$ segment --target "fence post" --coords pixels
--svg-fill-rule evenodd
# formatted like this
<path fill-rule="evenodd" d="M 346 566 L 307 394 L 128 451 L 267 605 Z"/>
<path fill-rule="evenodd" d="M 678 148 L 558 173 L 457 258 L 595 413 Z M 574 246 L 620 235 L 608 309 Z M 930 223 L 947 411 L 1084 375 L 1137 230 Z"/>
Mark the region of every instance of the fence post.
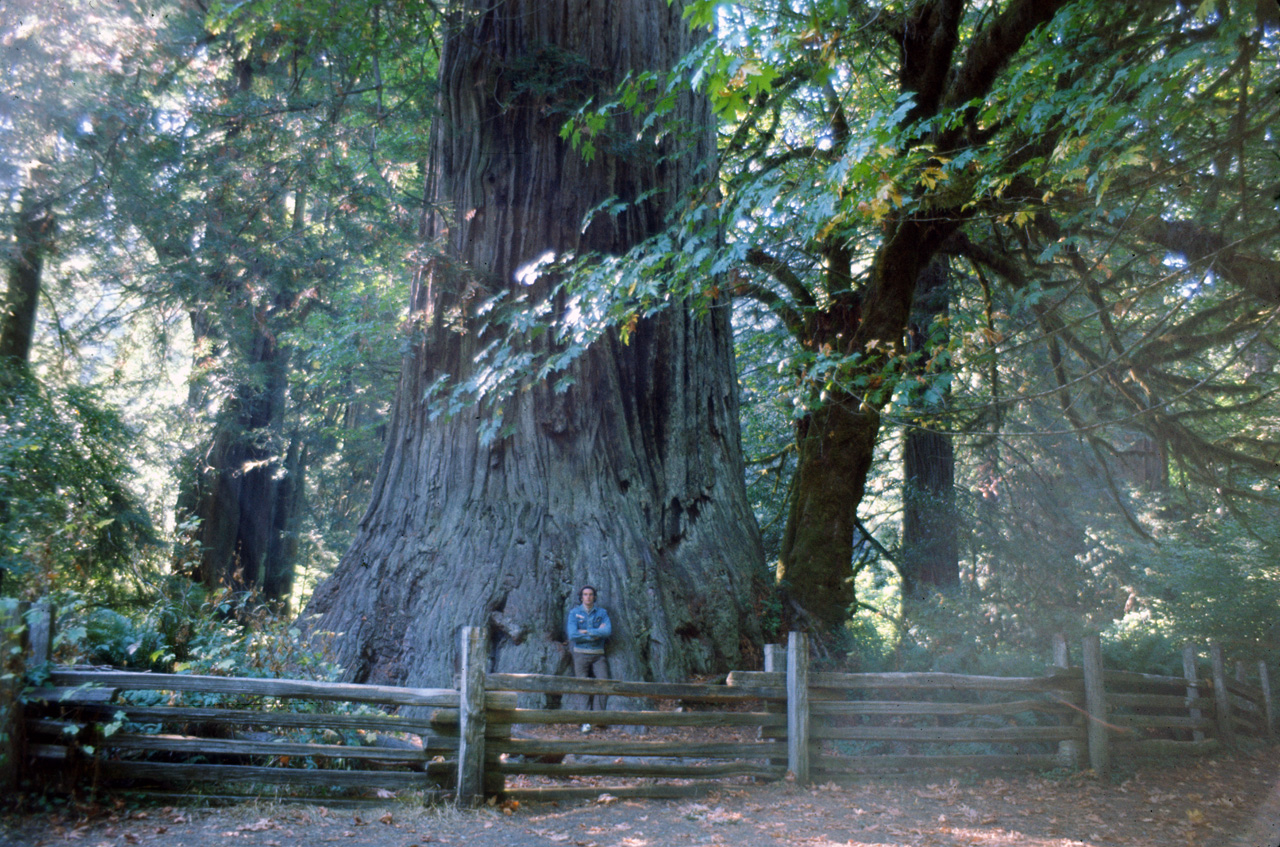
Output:
<path fill-rule="evenodd" d="M 1182 656 L 1184 677 L 1187 681 L 1186 701 L 1190 718 L 1197 721 L 1202 718 L 1202 713 L 1198 706 L 1194 705 L 1199 696 L 1195 649 L 1194 645 L 1188 643 L 1183 646 Z M 1192 733 L 1192 741 L 1199 742 L 1204 740 L 1203 730 L 1195 729 Z"/>
<path fill-rule="evenodd" d="M 486 655 L 485 630 L 477 627 L 464 627 L 461 632 L 459 648 L 461 659 L 460 677 L 459 744 L 456 801 L 460 804 L 474 805 L 483 800 L 484 773 L 485 707 L 485 671 Z"/>
<path fill-rule="evenodd" d="M 1274 703 L 1269 678 L 1268 668 L 1265 661 L 1259 659 L 1258 663 L 1259 685 L 1263 694 L 1263 700 L 1266 734 L 1268 738 L 1274 738 Z"/>
<path fill-rule="evenodd" d="M 22 642 L 22 611 L 20 605 L 11 599 L 0 600 L 0 793 L 11 796 L 17 787 L 19 758 L 22 750 L 22 718 L 19 697 L 23 669 Z"/>
<path fill-rule="evenodd" d="M 789 632 L 786 678 L 787 708 L 788 769 L 800 785 L 808 784 L 810 777 L 809 744 L 809 704 L 808 693 L 809 649 L 808 636 L 805 632 Z"/>
<path fill-rule="evenodd" d="M 764 672 L 768 673 L 781 672 L 785 671 L 786 653 L 786 648 L 780 644 L 766 644 L 764 647 Z"/>
<path fill-rule="evenodd" d="M 1214 690 L 1215 708 L 1215 715 L 1219 738 L 1222 744 L 1233 744 L 1234 736 L 1231 724 L 1230 705 L 1229 697 L 1226 687 L 1226 673 L 1221 644 L 1217 642 L 1210 642 L 1209 646 Z"/>
<path fill-rule="evenodd" d="M 1087 737 L 1090 766 L 1098 776 L 1106 776 L 1109 772 L 1109 758 L 1106 696 L 1099 634 L 1091 634 L 1084 637 L 1082 647 L 1082 658 L 1087 718 Z"/>
<path fill-rule="evenodd" d="M 786 647 L 781 644 L 770 643 L 764 645 L 763 660 L 763 672 L 768 673 L 786 673 Z M 765 710 L 771 712 L 785 711 L 785 705 L 780 705 L 775 701 L 766 701 Z M 770 759 L 770 765 L 786 765 L 785 761 L 781 759 Z M 766 727 L 760 727 L 757 732 L 759 738 L 764 739 L 766 735 Z"/>
<path fill-rule="evenodd" d="M 1068 668 L 1070 660 L 1068 643 L 1065 633 L 1058 632 L 1053 635 L 1053 667 L 1064 669 Z M 1063 767 L 1074 768 L 1080 767 L 1079 746 L 1076 741 L 1060 741 L 1058 747 L 1058 757 Z"/>

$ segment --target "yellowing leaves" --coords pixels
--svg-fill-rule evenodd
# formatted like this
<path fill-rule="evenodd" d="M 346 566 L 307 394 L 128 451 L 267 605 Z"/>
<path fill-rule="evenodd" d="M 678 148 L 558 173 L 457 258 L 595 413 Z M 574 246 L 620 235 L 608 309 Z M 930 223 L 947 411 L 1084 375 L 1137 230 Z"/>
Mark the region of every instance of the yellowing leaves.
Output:
<path fill-rule="evenodd" d="M 638 326 L 639 314 L 634 312 L 628 316 L 626 320 L 620 323 L 618 328 L 619 338 L 624 345 L 628 345 L 631 337 Z"/>
<path fill-rule="evenodd" d="M 874 222 L 880 222 L 895 208 L 901 208 L 905 198 L 893 178 L 886 174 L 882 174 L 883 179 L 877 186 L 875 193 L 870 200 L 863 200 L 856 205 L 859 212 L 870 217 Z"/>
<path fill-rule="evenodd" d="M 934 189 L 938 183 L 946 180 L 950 177 L 941 166 L 932 165 L 925 168 L 918 178 L 921 185 L 930 190 Z"/>
<path fill-rule="evenodd" d="M 996 218 L 1002 223 L 1009 224 L 1019 227 L 1023 227 L 1030 223 L 1034 218 L 1036 214 L 1031 210 L 1025 209 L 1017 212 L 1000 215 Z"/>
<path fill-rule="evenodd" d="M 831 218 L 821 229 L 818 234 L 819 240 L 826 240 L 845 220 L 845 215 L 842 213 L 838 213 Z M 862 204 L 860 204 L 858 209 L 862 210 Z"/>

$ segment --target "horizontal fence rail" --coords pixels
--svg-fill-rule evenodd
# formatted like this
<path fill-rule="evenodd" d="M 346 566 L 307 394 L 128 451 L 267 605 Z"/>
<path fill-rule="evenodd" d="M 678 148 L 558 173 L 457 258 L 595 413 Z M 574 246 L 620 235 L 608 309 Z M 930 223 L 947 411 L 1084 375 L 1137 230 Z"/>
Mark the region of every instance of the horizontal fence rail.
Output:
<path fill-rule="evenodd" d="M 814 778 L 869 771 L 921 767 L 1052 767 L 1066 763 L 1058 750 L 1062 742 L 1083 743 L 1085 731 L 1075 720 L 1084 697 L 1080 675 L 1067 672 L 1041 677 L 1005 677 L 936 673 L 813 673 L 808 676 L 808 764 Z M 770 688 L 784 683 L 783 673 L 731 673 L 728 683 Z M 784 737 L 788 727 L 766 729 L 764 737 Z"/>
<path fill-rule="evenodd" d="M 51 679 L 56 685 L 67 686 L 98 684 L 121 690 L 165 690 L 203 693 L 335 701 L 401 706 L 444 706 L 458 708 L 459 692 L 452 689 L 425 689 L 375 685 L 338 683 L 307 680 L 273 679 L 176 674 L 158 674 L 95 669 L 55 668 L 51 673 Z"/>
<path fill-rule="evenodd" d="M 526 692 L 547 693 L 598 694 L 711 703 L 737 702 L 756 699 L 765 700 L 783 700 L 787 694 L 782 686 L 752 686 L 728 689 L 725 685 L 645 682 L 602 679 L 592 679 L 536 674 L 495 674 L 486 675 L 486 689 Z"/>
<path fill-rule="evenodd" d="M 779 687 L 732 688 L 721 685 L 581 679 L 540 674 L 488 674 L 484 683 L 488 691 L 573 695 L 602 694 L 655 703 L 676 701 L 683 704 L 681 711 L 657 709 L 612 709 L 604 712 L 581 709 L 486 709 L 486 719 L 491 725 L 575 728 L 580 724 L 606 722 L 611 727 L 624 727 L 629 731 L 617 737 L 575 739 L 514 737 L 501 733 L 487 741 L 486 767 L 506 777 L 619 777 L 670 780 L 713 780 L 731 777 L 781 778 L 785 773 L 786 743 L 764 739 L 692 742 L 663 736 L 672 731 L 752 728 L 785 727 L 786 716 L 765 706 L 785 702 L 785 690 Z M 620 785 L 604 787 L 507 788 L 506 794 L 525 799 L 559 799 L 597 795 L 604 790 L 615 796 L 652 793 L 653 786 Z M 693 703 L 704 707 L 697 710 L 682 710 Z M 640 737 L 636 730 L 658 730 Z"/>
<path fill-rule="evenodd" d="M 941 673 L 862 673 L 810 672 L 807 637 L 793 632 L 786 649 L 769 647 L 765 671 L 733 671 L 722 684 L 581 679 L 543 674 L 490 673 L 483 630 L 462 631 L 459 688 L 423 688 L 47 666 L 43 685 L 23 691 L 23 715 L 13 727 L 28 771 L 70 784 L 193 783 L 276 785 L 313 790 L 414 790 L 471 803 L 495 794 L 528 799 L 616 796 L 673 796 L 697 792 L 726 779 L 778 779 L 789 773 L 802 783 L 866 772 L 921 768 L 1088 767 L 1106 773 L 1112 756 L 1202 754 L 1233 744 L 1241 737 L 1271 738 L 1276 723 L 1267 666 L 1258 662 L 1255 685 L 1241 664 L 1229 675 L 1219 646 L 1210 645 L 1205 663 L 1192 646 L 1184 650 L 1182 677 L 1102 668 L 1096 635 L 1083 640 L 1081 666 L 1070 666 L 1064 638 L 1055 645 L 1055 665 L 1042 676 L 1007 677 Z M 617 696 L 626 707 L 597 711 L 573 707 L 571 699 L 585 695 Z M 51 609 L 47 621 L 31 628 L 41 642 L 32 647 L 34 660 L 47 662 L 53 628 Z M 562 708 L 519 706 L 539 694 Z M 579 724 L 608 724 L 610 731 L 580 735 Z"/>
<path fill-rule="evenodd" d="M 97 779 L 158 781 L 168 784 L 195 782 L 238 783 L 361 789 L 414 789 L 441 794 L 452 785 L 457 769 L 459 691 L 451 689 L 427 689 L 296 680 L 144 673 L 84 668 L 52 668 L 49 685 L 26 692 L 26 753 L 36 767 L 76 772 L 91 770 Z M 255 707 L 171 705 L 185 694 L 207 699 L 255 699 Z M 426 719 L 391 714 L 402 706 L 430 711 Z M 493 706 L 508 709 L 515 705 L 514 695 L 494 695 Z M 331 713 L 342 705 L 370 710 L 360 713 Z M 164 705 L 148 704 L 146 695 L 166 697 Z M 124 691 L 144 696 L 133 702 Z M 360 744 L 362 738 L 374 738 L 374 744 Z"/>

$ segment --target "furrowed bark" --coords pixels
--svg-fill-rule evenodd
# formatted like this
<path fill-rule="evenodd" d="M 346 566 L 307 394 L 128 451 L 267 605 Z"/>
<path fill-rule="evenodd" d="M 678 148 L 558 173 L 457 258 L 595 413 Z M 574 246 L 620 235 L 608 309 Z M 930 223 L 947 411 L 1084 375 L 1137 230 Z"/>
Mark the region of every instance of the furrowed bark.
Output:
<path fill-rule="evenodd" d="M 624 117 L 589 162 L 558 136 L 566 114 L 594 93 L 608 90 L 629 70 L 669 67 L 692 43 L 678 4 L 630 0 L 608 5 L 567 0 L 539 5 L 462 3 L 445 45 L 441 68 L 442 100 L 428 206 L 440 212 L 425 225 L 424 237 L 442 246 L 415 282 L 411 305 L 422 334 L 405 361 L 384 463 L 358 537 L 331 579 L 317 589 L 308 610 L 312 629 L 337 631 L 337 657 L 353 680 L 446 685 L 451 678 L 454 632 L 463 625 L 489 626 L 495 672 L 564 672 L 563 618 L 581 583 L 593 583 L 612 617 L 611 671 L 622 678 L 670 680 L 735 665 L 758 640 L 758 623 L 750 612 L 751 584 L 764 555 L 744 490 L 728 308 L 719 302 L 701 317 L 676 307 L 639 322 L 625 343 L 611 331 L 555 381 L 535 383 L 501 404 L 508 431 L 488 444 L 480 437 L 486 411 L 435 418 L 423 397 L 440 374 L 467 375 L 476 352 L 491 339 L 475 332 L 474 305 L 500 290 L 522 291 L 516 272 L 546 254 L 619 253 L 656 232 L 714 155 L 707 104 L 682 96 L 666 137 L 633 143 L 640 128 Z M 635 203 L 626 211 L 582 226 L 583 214 L 611 196 Z"/>

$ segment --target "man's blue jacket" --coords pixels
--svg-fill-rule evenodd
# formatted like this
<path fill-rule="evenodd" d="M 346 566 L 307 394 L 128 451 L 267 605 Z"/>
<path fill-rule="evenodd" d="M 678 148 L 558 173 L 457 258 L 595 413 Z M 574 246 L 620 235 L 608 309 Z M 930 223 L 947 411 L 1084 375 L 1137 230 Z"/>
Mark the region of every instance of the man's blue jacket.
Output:
<path fill-rule="evenodd" d="M 582 605 L 578 605 L 569 611 L 566 620 L 566 635 L 575 652 L 593 654 L 604 654 L 606 640 L 611 636 L 611 623 L 607 611 L 597 604 L 589 611 Z M 578 630 L 585 630 L 587 635 L 580 634 Z"/>

